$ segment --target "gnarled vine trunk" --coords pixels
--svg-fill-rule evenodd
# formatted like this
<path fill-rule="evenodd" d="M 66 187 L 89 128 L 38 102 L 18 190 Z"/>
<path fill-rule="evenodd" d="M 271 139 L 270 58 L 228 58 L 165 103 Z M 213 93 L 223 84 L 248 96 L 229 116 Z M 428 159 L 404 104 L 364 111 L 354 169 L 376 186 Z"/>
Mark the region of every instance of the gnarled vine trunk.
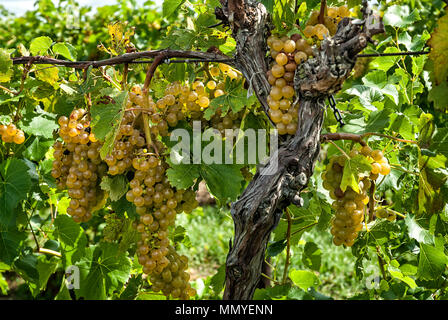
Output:
<path fill-rule="evenodd" d="M 366 46 L 372 35 L 383 32 L 383 27 L 379 18 L 375 17 L 364 0 L 363 5 L 364 21 L 345 18 L 339 23 L 338 29 L 334 37 L 322 41 L 320 50 L 315 52 L 314 57 L 299 65 L 295 73 L 294 85 L 299 106 L 298 127 L 296 134 L 281 143 L 277 152 L 272 155 L 266 164 L 258 169 L 254 177 L 238 200 L 232 204 L 231 212 L 235 227 L 235 235 L 226 262 L 226 279 L 224 299 L 251 299 L 260 279 L 265 252 L 270 234 L 277 225 L 284 209 L 291 203 L 302 205 L 300 193 L 307 185 L 320 149 L 320 136 L 324 115 L 326 98 L 339 90 L 352 69 L 356 60 L 356 55 Z M 267 114 L 268 109 L 267 101 L 270 88 L 266 75 L 268 67 L 266 39 L 269 31 L 269 15 L 262 4 L 254 0 L 221 0 L 222 8 L 217 8 L 216 16 L 230 26 L 237 44 L 236 48 L 235 65 L 243 73 Z"/>

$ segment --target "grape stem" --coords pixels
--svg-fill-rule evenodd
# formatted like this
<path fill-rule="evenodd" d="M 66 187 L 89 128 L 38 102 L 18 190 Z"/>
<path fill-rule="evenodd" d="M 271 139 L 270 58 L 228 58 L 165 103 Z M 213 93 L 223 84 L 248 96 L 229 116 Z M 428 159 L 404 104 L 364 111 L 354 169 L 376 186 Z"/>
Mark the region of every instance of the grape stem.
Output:
<path fill-rule="evenodd" d="M 331 133 L 323 134 L 321 137 L 321 141 L 323 142 L 335 140 L 351 140 L 359 143 L 363 146 L 367 145 L 365 141 L 363 140 L 365 137 L 374 136 L 378 136 L 387 138 L 393 140 L 406 143 L 417 144 L 417 141 L 411 140 L 402 139 L 392 136 L 384 134 L 372 132 L 366 132 L 368 133 L 361 134 L 361 135 L 349 133 Z"/>
<path fill-rule="evenodd" d="M 348 156 L 347 153 L 334 142 L 331 140 L 327 140 L 336 147 L 347 159 L 351 159 L 350 158 L 349 154 Z"/>
<path fill-rule="evenodd" d="M 321 0 L 320 10 L 319 14 L 318 19 L 319 24 L 324 24 L 324 17 L 327 5 L 326 0 Z"/>
<path fill-rule="evenodd" d="M 417 141 L 411 140 L 409 140 L 397 138 L 396 137 L 384 134 L 371 132 L 369 132 L 361 135 L 361 139 L 365 137 L 372 136 L 378 136 L 383 137 L 397 141 L 406 143 L 417 144 Z"/>
<path fill-rule="evenodd" d="M 63 256 L 61 254 L 61 253 L 48 249 L 44 248 L 39 248 L 38 252 L 41 253 L 43 253 L 53 255 L 59 257 Z"/>
<path fill-rule="evenodd" d="M 286 284 L 287 277 L 287 273 L 290 261 L 290 253 L 291 255 L 290 248 L 291 229 L 292 223 L 291 216 L 288 208 L 286 208 L 285 213 L 287 219 L 287 223 L 286 242 L 286 257 L 285 262 L 283 275 L 282 284 Z"/>

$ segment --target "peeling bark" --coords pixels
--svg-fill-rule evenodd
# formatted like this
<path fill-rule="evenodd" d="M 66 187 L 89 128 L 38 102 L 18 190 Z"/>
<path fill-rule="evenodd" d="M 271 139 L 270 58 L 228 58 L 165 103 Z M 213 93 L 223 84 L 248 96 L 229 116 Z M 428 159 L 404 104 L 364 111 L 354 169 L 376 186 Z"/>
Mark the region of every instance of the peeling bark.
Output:
<path fill-rule="evenodd" d="M 297 133 L 282 142 L 277 152 L 272 155 L 266 164 L 258 169 L 256 174 L 238 200 L 232 204 L 231 212 L 235 227 L 235 235 L 226 260 L 226 283 L 224 299 L 251 299 L 259 282 L 266 249 L 270 234 L 277 225 L 286 207 L 291 203 L 301 206 L 303 202 L 299 193 L 307 186 L 320 150 L 320 137 L 324 114 L 326 98 L 341 89 L 343 82 L 349 75 L 356 61 L 356 56 L 371 40 L 371 36 L 384 31 L 382 23 L 367 6 L 367 1 L 364 1 L 362 10 L 365 20 L 356 20 L 345 18 L 339 23 L 338 29 L 334 37 L 322 41 L 320 50 L 316 51 L 313 58 L 299 65 L 295 72 L 294 87 L 298 98 L 294 103 L 299 104 Z M 270 89 L 266 76 L 268 67 L 266 39 L 268 32 L 269 15 L 262 4 L 253 0 L 221 0 L 222 8 L 216 9 L 217 17 L 231 27 L 236 44 L 235 66 L 243 73 L 267 114 L 268 110 L 267 99 Z"/>

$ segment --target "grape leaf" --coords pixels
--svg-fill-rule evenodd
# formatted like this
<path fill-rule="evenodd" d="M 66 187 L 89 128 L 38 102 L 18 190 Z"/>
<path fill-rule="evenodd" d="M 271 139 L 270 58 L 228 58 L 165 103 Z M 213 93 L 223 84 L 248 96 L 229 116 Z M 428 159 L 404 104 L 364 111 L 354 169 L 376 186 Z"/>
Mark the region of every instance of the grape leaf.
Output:
<path fill-rule="evenodd" d="M 5 50 L 4 49 L 0 49 L 0 82 L 9 82 L 13 72 L 11 68 L 13 64 L 11 57 L 10 59 L 10 54 Z"/>
<path fill-rule="evenodd" d="M 429 280 L 436 279 L 442 274 L 445 269 L 448 262 L 448 258 L 441 249 L 422 243 L 420 245 L 420 250 L 418 267 L 417 278 L 422 279 Z"/>
<path fill-rule="evenodd" d="M 26 199 L 27 194 L 31 187 L 31 178 L 28 171 L 29 169 L 27 165 L 22 160 L 10 158 L 0 164 L 0 225 L 5 224 L 9 221 L 9 217 L 13 210 L 18 205 L 19 201 Z"/>
<path fill-rule="evenodd" d="M 346 159 L 342 178 L 340 187 L 342 191 L 346 191 L 347 187 L 350 187 L 359 194 L 358 177 L 363 177 L 368 176 L 372 167 L 368 161 L 364 156 L 360 155 L 356 155 L 354 158 Z"/>
<path fill-rule="evenodd" d="M 228 201 L 234 201 L 240 194 L 242 188 L 241 183 L 244 179 L 240 171 L 241 165 L 223 164 L 213 164 L 207 165 L 203 164 L 200 168 L 200 172 L 207 185 L 207 187 L 211 194 L 220 201 L 225 203 Z"/>
<path fill-rule="evenodd" d="M 7 264 L 11 264 L 16 257 L 17 257 L 19 253 L 19 249 L 22 243 L 27 237 L 26 233 L 20 231 L 15 228 L 13 229 L 9 229 L 4 226 L 0 223 L 0 261 Z"/>
<path fill-rule="evenodd" d="M 100 185 L 101 189 L 106 191 L 109 193 L 109 197 L 112 201 L 116 201 L 120 199 L 127 191 L 128 190 L 126 178 L 122 175 L 112 176 L 114 177 L 104 176 L 101 181 Z"/>
<path fill-rule="evenodd" d="M 164 17 L 168 17 L 172 15 L 185 1 L 186 0 L 164 0 L 163 2 L 162 9 L 162 13 Z"/>
<path fill-rule="evenodd" d="M 168 169 L 166 173 L 171 185 L 177 188 L 181 189 L 185 189 L 191 187 L 194 183 L 196 179 L 200 176 L 200 165 L 192 164 L 178 164 L 174 165 L 168 160 L 170 164 L 170 168 Z"/>
<path fill-rule="evenodd" d="M 59 79 L 59 71 L 57 67 L 50 65 L 42 64 L 44 65 L 40 65 L 39 70 L 36 71 L 36 78 L 40 80 L 48 83 L 52 86 L 56 88 L 57 88 L 56 84 Z"/>
<path fill-rule="evenodd" d="M 100 151 L 100 154 L 103 159 L 113 148 L 115 138 L 118 133 L 120 123 L 124 114 L 124 110 L 128 98 L 127 91 L 121 92 L 107 88 L 102 90 L 99 98 L 91 108 L 92 126 L 92 131 L 95 135 L 97 139 L 104 142 L 103 146 Z"/>
<path fill-rule="evenodd" d="M 102 243 L 95 247 L 90 265 L 89 271 L 86 277 L 81 277 L 79 293 L 78 291 L 76 296 L 91 300 L 103 300 L 115 290 L 122 288 L 123 284 L 127 281 L 131 267 L 131 263 L 125 252 L 120 252 L 115 244 L 109 243 Z"/>
<path fill-rule="evenodd" d="M 447 8 L 445 15 L 438 20 L 438 26 L 431 35 L 431 37 L 428 43 L 431 47 L 431 50 L 429 54 L 429 58 L 434 61 L 434 65 L 438 68 L 434 68 L 434 72 L 436 84 L 440 84 L 447 79 L 448 75 L 448 41 L 445 40 L 448 38 L 448 10 Z"/>
<path fill-rule="evenodd" d="M 48 139 L 53 138 L 53 131 L 58 130 L 58 125 L 54 119 L 49 119 L 44 116 L 40 115 L 32 118 L 31 123 L 24 123 L 21 128 L 26 133 L 30 135 L 39 136 Z"/>
<path fill-rule="evenodd" d="M 393 5 L 388 8 L 384 14 L 383 19 L 384 24 L 392 26 L 401 28 L 410 25 L 416 21 L 420 20 L 420 16 L 417 10 L 415 8 L 411 13 L 409 7 L 410 6 L 405 5 L 401 6 L 397 5 Z"/>
<path fill-rule="evenodd" d="M 304 250 L 302 256 L 302 261 L 306 267 L 316 271 L 319 271 L 320 269 L 322 257 L 322 252 L 320 248 L 313 242 L 307 242 L 305 245 Z"/>
<path fill-rule="evenodd" d="M 306 270 L 294 270 L 294 269 L 290 271 L 289 276 L 292 281 L 296 285 L 300 288 L 306 291 L 307 290 L 311 287 L 314 287 L 320 284 L 320 280 L 319 279 L 313 272 Z"/>
<path fill-rule="evenodd" d="M 55 54 L 57 54 L 61 55 L 67 59 L 71 61 L 75 61 L 77 57 L 76 48 L 71 45 L 72 44 L 66 43 L 57 43 L 53 45 L 52 49 Z"/>
<path fill-rule="evenodd" d="M 51 46 L 53 42 L 52 39 L 46 36 L 42 36 L 32 40 L 30 46 L 30 51 L 32 55 L 45 55 Z"/>
<path fill-rule="evenodd" d="M 61 244 L 62 258 L 65 268 L 71 265 L 81 257 L 83 256 L 87 243 L 87 239 L 83 229 L 80 225 L 74 222 L 72 218 L 67 215 L 58 215 L 54 221 L 55 229 L 55 235 Z"/>

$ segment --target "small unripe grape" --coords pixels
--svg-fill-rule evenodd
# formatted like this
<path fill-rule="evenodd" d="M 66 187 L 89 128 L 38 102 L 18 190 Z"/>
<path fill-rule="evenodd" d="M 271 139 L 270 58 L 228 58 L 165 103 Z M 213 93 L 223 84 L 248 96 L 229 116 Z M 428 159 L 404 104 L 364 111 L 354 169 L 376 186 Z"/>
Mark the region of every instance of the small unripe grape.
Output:
<path fill-rule="evenodd" d="M 228 72 L 230 70 L 230 66 L 228 65 L 223 63 L 219 63 L 218 65 L 220 70 L 223 72 Z"/>
<path fill-rule="evenodd" d="M 285 70 L 288 72 L 295 72 L 296 67 L 297 69 L 297 64 L 294 62 L 289 62 L 289 63 L 285 65 Z"/>

